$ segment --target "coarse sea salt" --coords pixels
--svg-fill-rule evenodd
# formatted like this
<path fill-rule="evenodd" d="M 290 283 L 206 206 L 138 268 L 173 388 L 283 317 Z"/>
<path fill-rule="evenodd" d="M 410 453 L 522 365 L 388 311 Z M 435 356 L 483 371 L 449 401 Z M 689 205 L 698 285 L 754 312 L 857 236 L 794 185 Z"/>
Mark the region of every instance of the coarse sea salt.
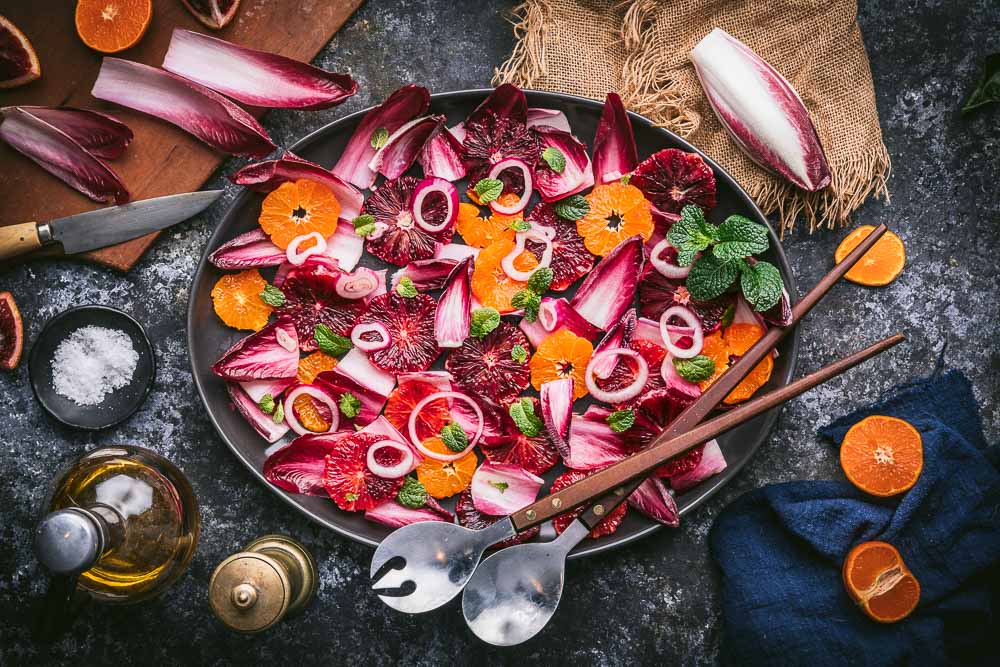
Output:
<path fill-rule="evenodd" d="M 99 405 L 108 394 L 129 384 L 137 366 L 139 356 L 127 334 L 118 330 L 95 326 L 86 326 L 74 331 L 58 345 L 53 360 L 53 385 L 57 393 L 80 405 Z"/>

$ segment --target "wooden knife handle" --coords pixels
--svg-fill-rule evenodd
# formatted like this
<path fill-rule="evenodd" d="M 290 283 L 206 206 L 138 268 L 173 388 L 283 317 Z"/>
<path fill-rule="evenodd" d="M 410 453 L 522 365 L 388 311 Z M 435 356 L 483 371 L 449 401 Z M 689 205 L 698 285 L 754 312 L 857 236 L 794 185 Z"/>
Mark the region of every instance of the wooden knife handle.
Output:
<path fill-rule="evenodd" d="M 37 231 L 37 225 L 34 221 L 0 228 L 0 260 L 6 260 L 39 248 L 43 245 Z"/>

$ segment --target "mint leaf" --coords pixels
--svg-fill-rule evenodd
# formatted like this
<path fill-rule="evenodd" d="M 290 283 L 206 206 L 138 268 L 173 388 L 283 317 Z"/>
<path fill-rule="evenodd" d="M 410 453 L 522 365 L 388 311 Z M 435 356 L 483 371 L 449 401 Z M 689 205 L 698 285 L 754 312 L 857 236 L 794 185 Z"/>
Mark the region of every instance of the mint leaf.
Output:
<path fill-rule="evenodd" d="M 273 414 L 276 408 L 276 404 L 274 398 L 270 393 L 265 393 L 257 404 L 263 412 L 269 415 Z"/>
<path fill-rule="evenodd" d="M 470 335 L 476 338 L 482 338 L 499 326 L 500 320 L 500 315 L 498 311 L 491 307 L 485 307 L 477 309 L 471 313 L 470 330 Z"/>
<path fill-rule="evenodd" d="M 548 165 L 551 170 L 560 174 L 565 170 L 567 163 L 565 155 L 557 147 L 550 146 L 541 152 L 541 157 Z"/>
<path fill-rule="evenodd" d="M 413 298 L 417 296 L 418 292 L 411 278 L 407 276 L 403 276 L 396 286 L 395 291 L 401 296 L 407 298 Z"/>
<path fill-rule="evenodd" d="M 511 359 L 521 364 L 527 363 L 528 355 L 527 350 L 519 344 L 515 344 L 511 350 Z"/>
<path fill-rule="evenodd" d="M 370 214 L 362 214 L 352 219 L 352 224 L 356 230 L 366 225 L 373 225 L 375 221 L 374 217 Z"/>
<path fill-rule="evenodd" d="M 511 299 L 511 303 L 513 307 L 522 310 L 524 318 L 530 322 L 536 322 L 540 307 L 541 298 L 538 294 L 530 289 L 523 289 L 516 293 Z"/>
<path fill-rule="evenodd" d="M 459 424 L 452 422 L 442 427 L 439 434 L 445 445 L 452 451 L 457 453 L 463 451 L 467 448 L 469 443 L 468 436 Z"/>
<path fill-rule="evenodd" d="M 781 300 L 783 284 L 780 272 L 774 265 L 764 261 L 758 261 L 752 264 L 745 263 L 741 272 L 741 286 L 744 296 L 757 312 L 767 311 Z"/>
<path fill-rule="evenodd" d="M 718 228 L 705 220 L 703 212 L 698 206 L 688 205 L 681 210 L 681 219 L 673 223 L 667 234 L 667 240 L 678 252 L 677 261 L 679 266 L 690 266 L 696 254 L 707 249 L 718 237 Z"/>
<path fill-rule="evenodd" d="M 338 356 L 350 350 L 352 346 L 350 339 L 336 334 L 326 324 L 317 324 L 314 330 L 314 338 L 320 350 L 331 356 Z"/>
<path fill-rule="evenodd" d="M 529 278 L 528 283 L 528 288 L 538 295 L 544 294 L 549 288 L 554 277 L 554 273 L 552 269 L 548 267 L 542 267 L 534 271 Z"/>
<path fill-rule="evenodd" d="M 526 221 L 522 219 L 518 219 L 510 222 L 509 228 L 517 232 L 521 232 L 528 231 L 531 227 L 531 223 Z"/>
<path fill-rule="evenodd" d="M 623 185 L 629 185 L 630 183 L 631 178 L 631 174 L 625 174 L 620 177 L 620 183 Z"/>
<path fill-rule="evenodd" d="M 569 221 L 575 221 L 585 216 L 590 210 L 590 204 L 583 195 L 575 194 L 561 200 L 554 204 L 554 209 L 557 215 Z"/>
<path fill-rule="evenodd" d="M 540 434 L 543 428 L 543 421 L 534 414 L 534 406 L 530 399 L 526 398 L 522 399 L 511 404 L 508 409 L 508 413 L 522 433 L 529 437 L 534 437 Z"/>
<path fill-rule="evenodd" d="M 739 274 L 739 266 L 737 262 L 725 262 L 712 255 L 703 255 L 694 264 L 686 280 L 686 286 L 692 298 L 698 301 L 706 301 L 716 298 L 726 291 L 735 281 Z"/>
<path fill-rule="evenodd" d="M 360 412 L 362 405 L 359 399 L 350 392 L 346 392 L 339 398 L 338 405 L 342 414 L 349 419 L 357 417 Z"/>
<path fill-rule="evenodd" d="M 371 147 L 377 150 L 386 145 L 390 135 L 386 127 L 379 127 L 371 134 L 370 143 Z"/>
<path fill-rule="evenodd" d="M 973 91 L 962 105 L 961 113 L 966 114 L 982 106 L 1000 101 L 1000 53 L 986 56 L 983 67 L 983 72 Z"/>
<path fill-rule="evenodd" d="M 621 433 L 631 428 L 635 422 L 635 413 L 631 410 L 620 410 L 609 414 L 606 420 L 611 430 L 616 433 Z"/>
<path fill-rule="evenodd" d="M 724 329 L 731 325 L 734 319 L 735 311 L 735 304 L 731 303 L 724 312 L 720 321 L 720 327 Z"/>
<path fill-rule="evenodd" d="M 413 509 L 417 509 L 424 506 L 428 495 L 425 487 L 420 481 L 412 477 L 407 476 L 404 480 L 403 484 L 397 493 L 397 501 L 404 506 Z"/>
<path fill-rule="evenodd" d="M 487 204 L 492 201 L 497 199 L 502 193 L 503 189 L 503 184 L 499 179 L 485 178 L 477 182 L 473 189 L 482 204 Z"/>
<path fill-rule="evenodd" d="M 276 405 L 272 418 L 273 418 L 274 423 L 279 424 L 284 421 L 285 415 L 283 405 L 280 401 Z"/>
<path fill-rule="evenodd" d="M 277 307 L 284 305 L 285 301 L 285 297 L 282 291 L 278 288 L 269 284 L 265 288 L 260 295 L 261 299 L 270 306 Z"/>
<path fill-rule="evenodd" d="M 731 215 L 718 228 L 718 240 L 712 250 L 713 254 L 720 259 L 725 261 L 745 258 L 766 251 L 769 246 L 768 232 L 767 228 L 743 216 L 737 215 Z"/>
<path fill-rule="evenodd" d="M 704 355 L 698 355 L 690 359 L 681 359 L 677 358 L 673 359 L 674 366 L 680 376 L 686 380 L 693 382 L 701 382 L 710 378 L 714 375 L 716 369 L 715 362 L 710 358 Z"/>
<path fill-rule="evenodd" d="M 493 487 L 499 490 L 502 495 L 509 487 L 509 483 L 502 481 L 489 481 L 488 484 Z"/>

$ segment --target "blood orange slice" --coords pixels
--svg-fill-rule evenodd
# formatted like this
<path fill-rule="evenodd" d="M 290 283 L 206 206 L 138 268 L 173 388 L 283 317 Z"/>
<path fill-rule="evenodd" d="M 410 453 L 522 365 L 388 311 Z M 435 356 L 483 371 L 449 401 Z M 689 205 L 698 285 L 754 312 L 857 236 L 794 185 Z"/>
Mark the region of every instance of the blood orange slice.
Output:
<path fill-rule="evenodd" d="M 38 79 L 41 75 L 40 63 L 37 54 L 25 34 L 4 16 L 0 15 L 0 88 L 13 88 Z"/>

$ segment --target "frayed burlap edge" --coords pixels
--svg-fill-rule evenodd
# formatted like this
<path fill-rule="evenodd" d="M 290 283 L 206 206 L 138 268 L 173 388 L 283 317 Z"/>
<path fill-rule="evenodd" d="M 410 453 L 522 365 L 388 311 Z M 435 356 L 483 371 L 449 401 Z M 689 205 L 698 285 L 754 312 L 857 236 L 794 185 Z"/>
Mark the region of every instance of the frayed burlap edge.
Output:
<path fill-rule="evenodd" d="M 810 233 L 821 228 L 832 229 L 847 225 L 851 215 L 869 197 L 881 198 L 888 202 L 890 198 L 887 182 L 891 172 L 891 160 L 883 141 L 878 141 L 865 153 L 830 166 L 832 176 L 831 185 L 819 192 L 809 193 L 766 173 L 755 182 L 740 183 L 765 214 L 777 216 L 781 236 L 793 230 L 800 215 L 808 224 Z M 626 53 L 618 92 L 629 109 L 652 120 L 656 124 L 687 138 L 700 123 L 699 114 L 654 56 L 640 48 L 644 40 L 651 37 L 651 18 L 659 0 L 623 0 L 619 7 L 625 10 L 621 36 Z M 545 35 L 551 9 L 546 0 L 527 0 L 510 11 L 516 44 L 509 58 L 495 70 L 493 85 L 508 82 L 526 88 L 538 88 L 540 80 L 547 74 Z"/>

